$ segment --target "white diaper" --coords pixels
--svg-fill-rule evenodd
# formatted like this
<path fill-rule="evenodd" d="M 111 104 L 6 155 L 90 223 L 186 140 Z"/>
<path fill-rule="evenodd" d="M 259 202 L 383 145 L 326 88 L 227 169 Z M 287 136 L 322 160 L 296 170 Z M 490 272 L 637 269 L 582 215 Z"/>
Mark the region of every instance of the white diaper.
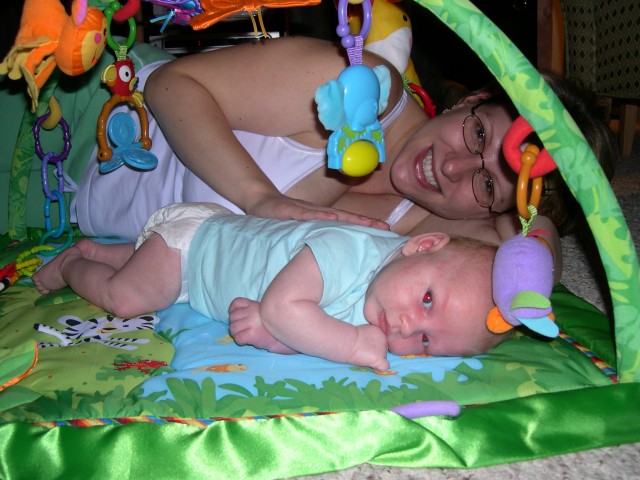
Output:
<path fill-rule="evenodd" d="M 169 205 L 158 210 L 152 214 L 144 226 L 136 242 L 136 250 L 153 232 L 161 235 L 168 246 L 181 253 L 181 275 L 182 287 L 176 303 L 188 303 L 188 285 L 187 264 L 189 247 L 193 237 L 200 226 L 205 220 L 218 215 L 234 213 L 220 205 L 213 203 L 179 203 Z"/>

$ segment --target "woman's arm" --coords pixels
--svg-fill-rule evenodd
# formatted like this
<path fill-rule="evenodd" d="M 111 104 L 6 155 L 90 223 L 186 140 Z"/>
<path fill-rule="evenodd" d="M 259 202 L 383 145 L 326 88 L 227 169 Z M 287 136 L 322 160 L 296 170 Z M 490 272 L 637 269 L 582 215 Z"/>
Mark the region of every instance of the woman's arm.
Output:
<path fill-rule="evenodd" d="M 385 335 L 378 327 L 371 325 L 354 326 L 327 315 L 319 305 L 323 292 L 323 280 L 314 256 L 309 248 L 305 246 L 276 277 L 266 291 L 260 306 L 260 317 L 265 328 L 280 342 L 299 352 L 337 362 L 369 367 L 379 370 L 386 370 L 390 367 L 386 356 L 388 348 Z"/>
<path fill-rule="evenodd" d="M 170 144 L 183 163 L 213 189 L 240 207 L 243 211 L 260 216 L 304 219 L 314 217 L 333 219 L 338 218 L 356 223 L 372 224 L 371 220 L 326 208 L 293 201 L 281 195 L 234 136 L 232 130 L 236 129 L 272 136 L 292 136 L 310 146 L 322 148 L 326 145 L 326 133 L 319 123 L 313 98 L 316 88 L 339 74 L 347 63 L 339 48 L 330 43 L 313 39 L 287 37 L 254 43 L 181 58 L 163 66 L 151 75 L 146 84 L 145 97 Z M 346 182 L 340 190 L 349 188 Z"/>

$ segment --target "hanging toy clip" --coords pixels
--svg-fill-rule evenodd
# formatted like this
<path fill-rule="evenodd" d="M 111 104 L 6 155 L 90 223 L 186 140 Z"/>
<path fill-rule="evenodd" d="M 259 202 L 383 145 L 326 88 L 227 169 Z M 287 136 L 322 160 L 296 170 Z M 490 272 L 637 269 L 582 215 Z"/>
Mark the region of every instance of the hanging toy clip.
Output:
<path fill-rule="evenodd" d="M 350 2 L 347 0 L 339 0 L 337 7 L 338 15 L 338 25 L 336 29 L 336 32 L 341 39 L 341 44 L 347 50 L 356 47 L 356 38 L 360 37 L 364 40 L 368 34 L 372 23 L 372 11 L 371 2 L 367 0 L 360 2 Z M 361 30 L 356 37 L 351 34 L 348 22 L 348 3 L 361 3 L 363 8 L 363 17 Z"/>
<path fill-rule="evenodd" d="M 391 83 L 390 73 L 387 67 L 380 65 L 372 69 L 362 63 L 363 41 L 371 25 L 371 5 L 369 0 L 363 0 L 364 19 L 361 31 L 357 36 L 351 36 L 347 20 L 347 0 L 340 0 L 338 7 L 339 24 L 336 31 L 342 39 L 342 44 L 347 50 L 350 63 L 337 78 L 326 83 L 316 90 L 315 97 L 320 121 L 327 130 L 333 131 L 329 138 L 327 150 L 329 168 L 341 170 L 346 175 L 357 177 L 368 175 L 385 159 L 384 136 L 378 117 L 387 107 Z"/>
<path fill-rule="evenodd" d="M 105 11 L 108 26 L 107 35 L 107 43 L 114 51 L 116 55 L 116 61 L 104 69 L 101 76 L 101 80 L 111 91 L 111 98 L 104 104 L 98 119 L 97 133 L 98 147 L 98 160 L 102 162 L 99 169 L 103 173 L 107 173 L 116 169 L 125 163 L 136 169 L 149 170 L 155 168 L 158 159 L 150 151 L 152 143 L 149 133 L 149 123 L 142 93 L 137 89 L 138 79 L 135 75 L 135 69 L 133 61 L 127 55 L 127 50 L 132 46 L 135 39 L 135 22 L 132 17 L 128 17 L 129 29 L 129 35 L 125 44 L 119 45 L 112 39 L 110 29 L 112 19 L 121 8 L 120 4 L 116 1 L 111 3 Z M 109 116 L 112 110 L 120 104 L 126 104 L 137 112 L 140 123 L 141 136 L 138 142 L 132 142 L 136 135 L 136 129 L 135 122 L 123 120 L 121 116 L 114 122 L 117 115 L 109 121 Z M 117 145 L 114 151 L 109 144 L 109 138 Z"/>

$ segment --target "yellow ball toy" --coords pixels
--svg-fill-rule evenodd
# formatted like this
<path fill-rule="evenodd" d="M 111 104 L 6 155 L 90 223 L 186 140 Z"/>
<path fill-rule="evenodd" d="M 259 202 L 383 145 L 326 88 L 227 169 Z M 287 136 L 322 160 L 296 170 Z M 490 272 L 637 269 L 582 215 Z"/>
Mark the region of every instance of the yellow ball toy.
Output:
<path fill-rule="evenodd" d="M 348 176 L 359 177 L 370 174 L 377 166 L 379 162 L 379 155 L 374 145 L 368 141 L 360 140 L 350 145 L 345 151 L 343 155 L 341 171 Z"/>

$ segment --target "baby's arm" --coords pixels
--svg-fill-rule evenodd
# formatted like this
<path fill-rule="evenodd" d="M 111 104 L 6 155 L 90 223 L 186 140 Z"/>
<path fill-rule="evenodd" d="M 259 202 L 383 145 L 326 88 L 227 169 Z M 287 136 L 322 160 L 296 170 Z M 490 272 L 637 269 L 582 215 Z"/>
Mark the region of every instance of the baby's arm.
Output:
<path fill-rule="evenodd" d="M 319 305 L 323 291 L 323 280 L 314 256 L 309 248 L 305 246 L 276 277 L 266 291 L 259 308 L 261 322 L 271 335 L 281 343 L 298 352 L 338 362 L 371 367 L 378 370 L 385 370 L 390 367 L 386 356 L 388 348 L 385 335 L 379 328 L 369 324 L 356 327 L 327 315 Z"/>
<path fill-rule="evenodd" d="M 287 354 L 291 354 L 300 353 L 285 345 L 273 336 L 265 327 L 260 317 L 260 303 L 251 299 L 242 297 L 237 297 L 231 303 L 229 307 L 229 321 L 230 325 L 229 329 L 230 333 L 238 345 L 251 345 L 257 348 L 264 349 L 272 353 Z"/>

